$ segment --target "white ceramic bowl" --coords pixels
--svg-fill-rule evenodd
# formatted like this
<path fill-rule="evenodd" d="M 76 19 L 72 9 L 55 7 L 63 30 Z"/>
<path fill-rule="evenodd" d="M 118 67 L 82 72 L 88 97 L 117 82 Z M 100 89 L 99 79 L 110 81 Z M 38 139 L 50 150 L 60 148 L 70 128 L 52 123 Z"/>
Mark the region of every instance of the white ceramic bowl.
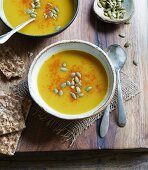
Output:
<path fill-rule="evenodd" d="M 68 120 L 75 119 L 80 119 L 92 116 L 105 109 L 106 107 L 110 102 L 113 97 L 115 91 L 116 81 L 115 71 L 112 65 L 110 60 L 104 51 L 91 43 L 83 41 L 77 40 L 64 40 L 59 42 L 58 42 L 49 46 L 44 49 L 37 55 L 32 64 L 30 68 L 28 76 L 28 80 L 29 90 L 32 97 L 36 103 L 48 113 L 54 116 L 64 119 L 70 119 Z M 97 58 L 102 64 L 104 67 L 106 71 L 108 78 L 108 90 L 106 95 L 104 99 L 98 106 L 91 110 L 82 114 L 75 115 L 71 115 L 63 114 L 55 110 L 46 104 L 46 103 L 42 98 L 39 93 L 37 83 L 37 77 L 40 69 L 42 65 L 48 58 L 54 54 L 62 51 L 66 51 L 67 50 L 76 50 L 85 52 L 90 54 Z"/>
<path fill-rule="evenodd" d="M 94 2 L 93 9 L 98 18 L 105 22 L 116 24 L 118 24 L 125 23 L 125 22 L 130 20 L 132 17 L 134 13 L 134 1 L 132 0 L 124 0 L 123 5 L 123 6 L 126 10 L 126 11 L 125 15 L 123 19 L 111 19 L 108 17 L 104 15 L 104 9 L 99 7 L 97 3 L 98 3 L 98 0 L 94 0 Z"/>

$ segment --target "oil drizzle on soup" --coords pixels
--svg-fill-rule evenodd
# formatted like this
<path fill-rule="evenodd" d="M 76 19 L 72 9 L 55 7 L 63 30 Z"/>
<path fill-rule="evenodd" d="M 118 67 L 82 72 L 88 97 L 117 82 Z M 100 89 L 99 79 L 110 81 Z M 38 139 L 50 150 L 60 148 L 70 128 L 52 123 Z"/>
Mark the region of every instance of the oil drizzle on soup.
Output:
<path fill-rule="evenodd" d="M 44 101 L 51 107 L 56 110 L 64 114 L 81 114 L 85 112 L 89 111 L 96 107 L 104 98 L 106 94 L 108 86 L 108 80 L 106 72 L 104 68 L 100 62 L 94 57 L 89 54 L 83 52 L 77 51 L 65 51 L 58 53 L 50 57 L 44 62 L 39 71 L 37 82 L 39 92 Z M 76 100 L 73 99 L 70 94 L 71 90 L 68 86 L 62 89 L 63 93 L 63 95 L 61 96 L 54 93 L 55 88 L 59 90 L 61 89 L 61 83 L 65 82 L 71 78 L 70 75 L 74 72 L 80 72 L 82 76 L 81 78 L 82 82 L 82 86 L 81 90 L 84 94 L 84 96 L 79 98 Z M 64 72 L 60 70 L 62 63 L 66 63 L 68 71 Z M 85 88 L 91 85 L 93 89 L 88 92 L 85 91 Z"/>

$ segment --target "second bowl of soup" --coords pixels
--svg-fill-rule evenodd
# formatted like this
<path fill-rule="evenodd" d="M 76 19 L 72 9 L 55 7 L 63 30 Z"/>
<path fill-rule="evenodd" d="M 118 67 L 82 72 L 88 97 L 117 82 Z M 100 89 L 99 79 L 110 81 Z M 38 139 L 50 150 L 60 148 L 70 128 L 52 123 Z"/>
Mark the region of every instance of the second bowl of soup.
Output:
<path fill-rule="evenodd" d="M 29 72 L 28 79 L 30 93 L 33 98 L 44 110 L 53 115 L 65 119 L 79 119 L 91 116 L 103 110 L 109 103 L 113 96 L 115 88 L 115 73 L 110 61 L 106 55 L 101 49 L 90 43 L 82 41 L 63 41 L 52 45 L 43 50 L 36 58 L 33 62 Z"/>
<path fill-rule="evenodd" d="M 66 29 L 74 20 L 76 16 L 78 11 L 79 1 L 77 0 L 62 0 L 62 4 L 60 0 L 10 0 L 1 0 L 0 3 L 0 16 L 4 23 L 11 28 L 14 28 L 24 22 L 30 19 L 31 18 L 35 18 L 35 21 L 34 21 L 18 32 L 27 35 L 35 37 L 50 36 L 51 36 L 59 33 Z"/>

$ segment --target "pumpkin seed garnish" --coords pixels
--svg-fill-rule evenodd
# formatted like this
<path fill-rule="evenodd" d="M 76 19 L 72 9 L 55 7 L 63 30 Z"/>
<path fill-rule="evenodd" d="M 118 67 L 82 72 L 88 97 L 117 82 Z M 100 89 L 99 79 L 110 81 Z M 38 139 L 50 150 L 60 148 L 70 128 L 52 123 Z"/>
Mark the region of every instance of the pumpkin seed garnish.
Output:
<path fill-rule="evenodd" d="M 30 15 L 31 18 L 36 18 L 38 16 L 36 14 L 32 13 Z"/>
<path fill-rule="evenodd" d="M 75 87 L 76 86 L 71 86 L 71 89 L 74 89 Z"/>
<path fill-rule="evenodd" d="M 58 92 L 58 89 L 55 88 L 54 91 L 55 94 L 58 94 L 59 90 Z"/>
<path fill-rule="evenodd" d="M 71 76 L 72 78 L 75 77 L 76 73 L 72 72 L 74 73 L 71 73 Z"/>
<path fill-rule="evenodd" d="M 68 64 L 64 63 L 63 62 L 62 67 L 66 67 L 67 65 Z"/>
<path fill-rule="evenodd" d="M 124 45 L 125 48 L 127 48 L 131 45 L 130 42 L 126 42 Z"/>
<path fill-rule="evenodd" d="M 118 35 L 122 38 L 125 38 L 125 33 L 121 33 Z"/>
<path fill-rule="evenodd" d="M 85 91 L 90 92 L 88 91 L 92 90 L 92 86 L 87 86 L 85 89 Z"/>
<path fill-rule="evenodd" d="M 67 86 L 71 86 L 71 85 L 70 81 L 68 81 L 66 82 Z"/>
<path fill-rule="evenodd" d="M 58 92 L 59 96 L 61 96 L 63 95 L 63 91 L 61 90 L 59 90 L 59 94 Z"/>
<path fill-rule="evenodd" d="M 75 83 L 79 83 L 80 81 L 78 77 L 76 75 L 74 79 L 75 81 Z"/>
<path fill-rule="evenodd" d="M 59 9 L 57 7 L 53 7 L 49 12 L 48 15 L 49 17 L 55 20 L 57 19 L 59 13 Z M 58 30 L 62 27 L 59 26 L 55 28 L 57 29 L 55 30 L 60 31 Z"/>
<path fill-rule="evenodd" d="M 50 11 L 48 15 L 50 18 L 54 18 L 53 17 L 54 14 Z"/>
<path fill-rule="evenodd" d="M 66 87 L 66 83 L 62 83 L 61 86 L 61 88 L 65 88 Z"/>
<path fill-rule="evenodd" d="M 54 9 L 58 14 L 59 12 L 59 11 L 58 7 L 54 7 Z"/>
<path fill-rule="evenodd" d="M 75 83 L 72 79 L 71 85 L 74 86 L 75 84 Z"/>
<path fill-rule="evenodd" d="M 81 89 L 77 86 L 76 87 L 76 91 L 77 93 L 81 93 Z"/>
<path fill-rule="evenodd" d="M 37 16 L 37 12 L 36 14 L 35 9 L 40 8 L 41 7 L 40 0 L 33 0 L 31 4 L 32 9 L 28 9 L 27 8 L 26 13 L 30 15 L 31 18 L 36 18 Z"/>
<path fill-rule="evenodd" d="M 85 95 L 82 93 L 78 93 L 78 95 L 77 93 L 78 97 L 83 97 Z"/>
<path fill-rule="evenodd" d="M 62 67 L 61 66 L 60 71 L 66 72 L 68 69 L 64 67 Z"/>
<path fill-rule="evenodd" d="M 80 72 L 76 72 L 76 76 L 79 78 L 81 78 L 81 73 Z"/>
<path fill-rule="evenodd" d="M 72 98 L 76 100 L 77 98 L 75 94 L 76 93 L 71 92 L 70 93 L 72 97 Z"/>

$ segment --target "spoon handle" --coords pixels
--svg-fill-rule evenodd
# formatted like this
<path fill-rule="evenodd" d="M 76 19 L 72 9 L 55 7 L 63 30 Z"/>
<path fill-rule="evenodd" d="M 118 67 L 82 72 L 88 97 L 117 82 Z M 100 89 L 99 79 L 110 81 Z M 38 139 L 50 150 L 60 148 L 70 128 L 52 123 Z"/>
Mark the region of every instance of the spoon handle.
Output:
<path fill-rule="evenodd" d="M 118 84 L 117 83 L 118 93 L 118 124 L 120 127 L 124 127 L 126 124 L 126 118 L 123 102 L 123 98 L 121 86 L 120 75 L 120 71 L 118 71 L 120 70 L 116 71 Z"/>
<path fill-rule="evenodd" d="M 35 18 L 31 18 L 31 19 L 18 26 L 9 32 L 5 34 L 0 36 L 0 44 L 2 44 L 6 42 L 10 37 L 18 31 L 20 30 L 31 22 L 35 20 Z"/>
<path fill-rule="evenodd" d="M 109 117 L 110 107 L 110 103 L 106 108 L 104 112 L 104 115 L 103 115 L 100 127 L 100 137 L 103 137 L 101 138 L 105 137 L 105 136 L 107 133 L 109 126 Z"/>

